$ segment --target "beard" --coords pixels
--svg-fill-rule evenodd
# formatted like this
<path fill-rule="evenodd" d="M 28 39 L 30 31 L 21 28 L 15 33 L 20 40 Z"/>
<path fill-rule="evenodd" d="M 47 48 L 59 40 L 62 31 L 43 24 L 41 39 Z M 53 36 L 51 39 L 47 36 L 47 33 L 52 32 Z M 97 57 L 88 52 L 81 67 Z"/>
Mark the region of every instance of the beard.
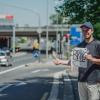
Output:
<path fill-rule="evenodd" d="M 91 41 L 93 39 L 93 35 L 92 34 L 87 37 L 84 37 L 87 42 Z"/>

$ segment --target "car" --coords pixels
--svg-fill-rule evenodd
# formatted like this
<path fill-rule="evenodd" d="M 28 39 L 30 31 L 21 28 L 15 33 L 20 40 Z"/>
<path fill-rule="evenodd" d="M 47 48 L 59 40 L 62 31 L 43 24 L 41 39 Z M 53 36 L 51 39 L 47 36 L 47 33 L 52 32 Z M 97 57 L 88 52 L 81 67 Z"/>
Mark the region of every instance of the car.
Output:
<path fill-rule="evenodd" d="M 11 52 L 9 48 L 7 47 L 2 47 L 1 49 L 0 47 L 0 51 L 4 51 L 8 53 L 10 53 Z"/>
<path fill-rule="evenodd" d="M 1 50 L 0 53 L 0 65 L 11 66 L 12 66 L 13 62 L 12 57 L 10 54 L 10 52 L 6 52 Z"/>

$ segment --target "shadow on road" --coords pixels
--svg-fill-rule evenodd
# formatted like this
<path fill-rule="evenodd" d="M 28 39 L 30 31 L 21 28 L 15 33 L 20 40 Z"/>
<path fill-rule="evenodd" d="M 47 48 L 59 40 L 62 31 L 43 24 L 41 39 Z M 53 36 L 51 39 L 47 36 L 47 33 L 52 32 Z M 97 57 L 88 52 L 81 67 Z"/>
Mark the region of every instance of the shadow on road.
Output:
<path fill-rule="evenodd" d="M 52 84 L 57 85 L 57 83 L 53 83 L 53 78 L 51 77 L 33 77 L 35 78 L 31 77 L 27 77 L 29 78 L 19 79 L 13 80 L 16 82 L 13 82 L 5 83 L 1 86 L 0 87 L 4 86 L 9 86 L 2 91 L 0 91 L 0 100 L 47 100 L 48 96 L 49 97 L 52 86 Z M 62 100 L 62 96 L 60 96 L 64 94 L 63 93 L 61 94 L 60 92 L 57 98 L 60 98 L 56 100 Z M 63 89 L 63 85 L 62 82 L 61 82 L 59 89 Z M 61 79 L 57 79 L 55 80 L 64 81 Z M 40 99 L 43 98 L 44 98 L 43 95 L 45 96 L 45 99 Z M 64 90 L 59 90 L 62 91 Z"/>
<path fill-rule="evenodd" d="M 78 83 L 77 79 L 78 81 L 77 77 L 76 77 L 69 75 L 69 77 L 71 80 L 72 87 L 74 96 L 74 100 L 79 100 L 78 87 Z"/>

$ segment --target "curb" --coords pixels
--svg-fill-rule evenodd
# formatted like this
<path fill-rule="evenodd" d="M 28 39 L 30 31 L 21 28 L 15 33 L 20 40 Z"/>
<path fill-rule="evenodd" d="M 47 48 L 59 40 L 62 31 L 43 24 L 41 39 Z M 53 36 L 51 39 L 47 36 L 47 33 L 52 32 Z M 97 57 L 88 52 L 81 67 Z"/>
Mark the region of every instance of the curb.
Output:
<path fill-rule="evenodd" d="M 12 57 L 16 57 L 21 56 L 27 54 L 24 52 L 22 53 L 18 53 L 12 54 Z"/>
<path fill-rule="evenodd" d="M 36 62 L 28 63 L 27 66 L 44 66 L 51 65 L 49 66 L 54 66 L 56 65 L 52 63 L 54 62 L 44 62 L 34 61 Z"/>

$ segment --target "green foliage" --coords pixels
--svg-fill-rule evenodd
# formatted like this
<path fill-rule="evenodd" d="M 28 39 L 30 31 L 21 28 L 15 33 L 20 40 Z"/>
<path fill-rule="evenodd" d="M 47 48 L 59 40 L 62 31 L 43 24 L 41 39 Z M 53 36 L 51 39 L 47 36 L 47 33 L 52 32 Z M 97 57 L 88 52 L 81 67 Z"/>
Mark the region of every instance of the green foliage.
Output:
<path fill-rule="evenodd" d="M 90 21 L 93 25 L 94 23 L 95 29 L 95 31 L 94 36 L 99 39 L 100 39 L 100 34 L 99 36 L 100 32 L 99 34 L 100 30 L 100 0 L 64 0 L 64 1 L 63 5 L 61 5 L 55 8 L 56 12 L 60 14 L 59 15 L 63 17 L 64 16 L 68 17 L 70 18 L 68 23 L 70 24 L 77 23 L 75 24 L 79 23 L 78 24 L 82 23 L 86 21 Z"/>
<path fill-rule="evenodd" d="M 21 37 L 19 41 L 17 42 L 20 43 L 24 43 L 28 40 L 27 39 L 26 37 Z"/>
<path fill-rule="evenodd" d="M 51 24 L 61 24 L 63 19 L 63 17 L 58 14 L 54 14 L 50 16 L 50 20 L 52 21 Z"/>
<path fill-rule="evenodd" d="M 94 37 L 100 40 L 100 23 L 96 23 L 95 25 L 95 29 L 93 30 L 95 30 L 94 35 Z"/>

